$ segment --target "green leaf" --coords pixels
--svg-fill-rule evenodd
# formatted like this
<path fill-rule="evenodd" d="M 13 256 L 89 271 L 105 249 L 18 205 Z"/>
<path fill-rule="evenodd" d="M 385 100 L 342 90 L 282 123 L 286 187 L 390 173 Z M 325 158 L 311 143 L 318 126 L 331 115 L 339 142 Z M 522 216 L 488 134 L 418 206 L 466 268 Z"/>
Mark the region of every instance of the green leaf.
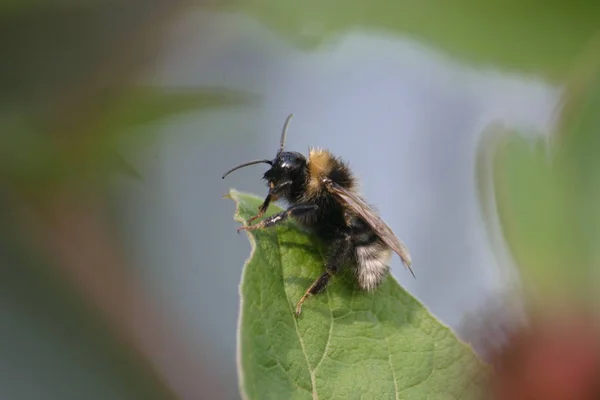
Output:
<path fill-rule="evenodd" d="M 353 289 L 349 276 L 336 276 L 325 292 L 308 300 L 300 317 L 296 318 L 293 313 L 295 305 L 310 284 L 323 270 L 323 247 L 313 238 L 291 222 L 275 228 L 250 232 L 252 252 L 244 268 L 241 286 L 241 306 L 238 337 L 240 391 L 245 398 L 252 399 L 476 399 L 484 398 L 489 369 L 476 356 L 469 346 L 459 341 L 451 330 L 439 321 L 417 300 L 407 293 L 391 275 L 375 293 L 367 293 Z M 236 221 L 244 222 L 255 213 L 262 199 L 233 190 L 227 195 L 237 203 Z M 277 207 L 271 206 L 268 215 L 281 210 Z"/>
<path fill-rule="evenodd" d="M 536 297 L 563 295 L 580 297 L 595 300 L 598 289 L 597 266 L 600 255 L 597 244 L 600 231 L 600 214 L 597 209 L 600 198 L 600 142 L 598 134 L 600 127 L 600 42 L 596 42 L 589 55 L 582 59 L 565 87 L 559 121 L 550 141 L 544 138 L 533 141 L 516 132 L 499 130 L 496 136 L 504 140 L 491 139 L 480 145 L 480 153 L 487 153 L 493 172 L 494 197 L 504 237 L 527 285 L 532 288 L 531 292 Z M 487 183 L 483 177 L 480 181 L 480 188 L 485 187 Z M 486 212 L 489 218 L 493 212 Z"/>
<path fill-rule="evenodd" d="M 538 290 L 553 291 L 561 287 L 574 286 L 578 279 L 574 272 L 573 265 L 581 265 L 581 260 L 573 233 L 569 227 L 571 218 L 569 210 L 569 181 L 565 179 L 564 166 L 554 155 L 543 140 L 529 140 L 510 131 L 505 133 L 506 138 L 493 149 L 493 180 L 496 191 L 495 197 L 499 219 L 505 238 L 513 256 L 527 284 L 533 284 Z"/>

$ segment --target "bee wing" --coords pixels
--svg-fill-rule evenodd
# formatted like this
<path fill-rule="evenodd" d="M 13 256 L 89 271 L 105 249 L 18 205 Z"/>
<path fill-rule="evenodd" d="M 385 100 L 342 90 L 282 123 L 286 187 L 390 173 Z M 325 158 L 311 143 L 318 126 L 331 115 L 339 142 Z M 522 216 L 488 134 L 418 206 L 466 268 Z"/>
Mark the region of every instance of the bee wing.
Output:
<path fill-rule="evenodd" d="M 327 181 L 326 186 L 329 191 L 356 213 L 368 224 L 387 246 L 389 246 L 401 259 L 404 265 L 415 278 L 414 273 L 411 268 L 412 259 L 407 248 L 396 236 L 392 230 L 368 204 L 359 196 L 351 191 L 346 189 L 332 181 Z"/>

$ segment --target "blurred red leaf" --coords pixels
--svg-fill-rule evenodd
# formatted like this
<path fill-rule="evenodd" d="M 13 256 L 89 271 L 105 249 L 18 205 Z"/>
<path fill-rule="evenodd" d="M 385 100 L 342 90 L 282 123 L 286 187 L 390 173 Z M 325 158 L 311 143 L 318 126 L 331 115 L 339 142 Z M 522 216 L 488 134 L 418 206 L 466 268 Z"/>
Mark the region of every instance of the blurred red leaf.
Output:
<path fill-rule="evenodd" d="M 559 313 L 534 316 L 529 326 L 518 331 L 511 336 L 506 347 L 492 358 L 492 362 L 497 372 L 493 386 L 494 399 L 501 400 L 539 399 L 544 400 L 591 400 L 600 398 L 600 340 L 600 325 L 597 318 L 579 309 L 568 309 Z"/>

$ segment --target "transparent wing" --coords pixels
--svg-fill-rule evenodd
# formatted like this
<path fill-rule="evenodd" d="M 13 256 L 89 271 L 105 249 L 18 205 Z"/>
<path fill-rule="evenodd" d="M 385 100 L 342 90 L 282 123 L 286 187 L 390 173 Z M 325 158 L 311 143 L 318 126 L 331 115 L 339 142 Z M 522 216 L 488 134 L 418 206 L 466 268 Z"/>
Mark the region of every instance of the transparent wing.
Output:
<path fill-rule="evenodd" d="M 396 236 L 392 230 L 368 204 L 358 195 L 344 188 L 332 181 L 326 181 L 325 183 L 328 190 L 355 212 L 368 224 L 387 246 L 389 246 L 401 259 L 404 265 L 414 277 L 414 273 L 411 268 L 411 257 L 407 248 Z"/>

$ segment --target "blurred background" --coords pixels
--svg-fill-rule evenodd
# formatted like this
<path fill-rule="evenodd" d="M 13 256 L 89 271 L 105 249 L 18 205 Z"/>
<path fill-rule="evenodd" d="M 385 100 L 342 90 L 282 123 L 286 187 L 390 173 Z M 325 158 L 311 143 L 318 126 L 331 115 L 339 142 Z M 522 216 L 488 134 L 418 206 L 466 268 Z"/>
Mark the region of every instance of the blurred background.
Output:
<path fill-rule="evenodd" d="M 232 187 L 265 196 L 261 166 L 244 169 L 221 181 L 221 174 L 239 162 L 274 156 L 285 117 L 294 112 L 286 148 L 306 153 L 309 146 L 326 147 L 349 162 L 361 181 L 362 190 L 412 252 L 416 281 L 394 259 L 391 270 L 400 283 L 485 357 L 491 342 L 507 339 L 503 332 L 524 315 L 530 286 L 549 294 L 597 300 L 596 246 L 598 182 L 597 178 L 598 86 L 600 6 L 593 1 L 439 1 L 400 3 L 386 0 L 309 2 L 241 0 L 201 2 L 152 0 L 131 2 L 57 0 L 53 2 L 7 1 L 0 6 L 0 214 L 0 399 L 237 399 L 236 334 L 240 274 L 250 248 L 247 237 L 235 234 L 234 203 L 221 197 Z M 557 166 L 549 161 L 553 148 L 560 148 Z M 572 263 L 583 266 L 573 273 Z"/>

